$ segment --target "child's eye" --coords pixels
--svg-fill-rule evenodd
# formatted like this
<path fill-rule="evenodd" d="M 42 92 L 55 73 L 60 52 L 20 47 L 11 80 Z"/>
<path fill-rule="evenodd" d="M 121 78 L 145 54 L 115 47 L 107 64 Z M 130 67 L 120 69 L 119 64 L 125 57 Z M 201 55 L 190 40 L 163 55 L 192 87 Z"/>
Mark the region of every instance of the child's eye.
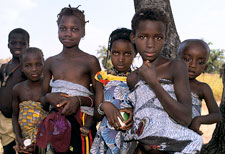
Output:
<path fill-rule="evenodd" d="M 190 58 L 188 57 L 183 57 L 183 59 L 185 62 L 189 62 L 190 60 Z"/>
<path fill-rule="evenodd" d="M 66 29 L 67 28 L 63 27 L 58 28 L 61 30 L 59 31 L 66 31 Z"/>
<path fill-rule="evenodd" d="M 25 64 L 24 66 L 25 68 L 29 68 L 31 66 L 29 64 Z"/>
<path fill-rule="evenodd" d="M 130 56 L 131 54 L 131 52 L 125 52 L 125 56 Z"/>
<path fill-rule="evenodd" d="M 120 54 L 119 53 L 115 51 L 112 51 L 112 55 L 116 56 Z"/>
<path fill-rule="evenodd" d="M 199 59 L 198 64 L 201 65 L 205 64 L 205 61 L 204 60 L 200 60 Z"/>
<path fill-rule="evenodd" d="M 157 36 L 153 39 L 160 41 L 158 40 L 161 40 L 164 38 L 162 36 Z"/>
<path fill-rule="evenodd" d="M 42 63 L 37 63 L 36 65 L 37 67 L 41 67 L 42 65 Z"/>
<path fill-rule="evenodd" d="M 142 35 L 139 36 L 139 37 L 141 40 L 146 39 L 146 36 Z"/>
<path fill-rule="evenodd" d="M 73 33 L 74 32 L 79 31 L 79 28 L 72 28 Z"/>

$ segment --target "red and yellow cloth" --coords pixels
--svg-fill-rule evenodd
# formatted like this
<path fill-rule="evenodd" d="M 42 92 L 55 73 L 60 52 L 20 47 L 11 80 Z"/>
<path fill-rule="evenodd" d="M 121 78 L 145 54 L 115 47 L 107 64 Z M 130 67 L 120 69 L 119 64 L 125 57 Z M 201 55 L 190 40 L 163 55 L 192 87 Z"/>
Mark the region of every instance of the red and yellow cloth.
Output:
<path fill-rule="evenodd" d="M 122 81 L 126 81 L 127 79 L 127 77 L 125 76 L 118 76 L 110 74 L 109 74 L 105 71 L 101 71 L 97 72 L 97 74 L 95 75 L 95 79 L 100 82 L 103 83 L 103 87 L 104 86 L 110 81 L 117 80 Z"/>

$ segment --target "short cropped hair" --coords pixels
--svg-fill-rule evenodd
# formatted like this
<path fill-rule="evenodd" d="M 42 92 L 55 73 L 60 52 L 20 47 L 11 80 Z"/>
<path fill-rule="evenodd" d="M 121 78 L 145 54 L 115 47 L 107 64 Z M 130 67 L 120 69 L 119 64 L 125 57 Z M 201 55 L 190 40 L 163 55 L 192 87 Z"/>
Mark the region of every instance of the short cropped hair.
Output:
<path fill-rule="evenodd" d="M 17 34 L 18 33 L 24 35 L 27 40 L 28 44 L 29 44 L 30 37 L 29 33 L 25 30 L 21 28 L 18 28 L 14 29 L 9 33 L 8 38 L 8 42 L 10 42 L 11 37 L 13 34 Z"/>
<path fill-rule="evenodd" d="M 207 43 L 204 41 L 200 39 L 189 39 L 182 41 L 178 47 L 177 53 L 179 57 L 181 55 L 183 51 L 193 43 L 197 43 L 201 45 L 206 49 L 209 54 L 210 54 L 210 49 Z"/>
<path fill-rule="evenodd" d="M 42 50 L 38 48 L 34 47 L 30 47 L 28 48 L 22 52 L 22 54 L 20 56 L 20 60 L 23 64 L 23 61 L 24 55 L 29 54 L 40 54 L 44 62 L 44 56 Z"/>
<path fill-rule="evenodd" d="M 169 22 L 167 17 L 165 13 L 159 10 L 155 9 L 143 9 L 141 10 L 134 14 L 134 15 L 131 22 L 131 26 L 134 34 L 135 34 L 138 27 L 141 21 L 149 20 L 152 21 L 160 21 L 165 24 L 166 28 L 168 23 Z"/>

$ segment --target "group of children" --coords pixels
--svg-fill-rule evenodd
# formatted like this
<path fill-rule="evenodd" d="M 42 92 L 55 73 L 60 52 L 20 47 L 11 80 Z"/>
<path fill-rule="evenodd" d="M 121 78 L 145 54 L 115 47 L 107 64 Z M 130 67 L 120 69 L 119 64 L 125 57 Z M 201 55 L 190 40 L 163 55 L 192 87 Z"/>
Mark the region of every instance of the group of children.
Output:
<path fill-rule="evenodd" d="M 12 154 L 16 151 L 20 153 L 51 153 L 84 154 L 89 153 L 93 154 L 146 153 L 184 153 L 191 154 L 197 153 L 201 150 L 202 142 L 202 133 L 199 129 L 201 124 L 212 124 L 218 122 L 221 118 L 219 110 L 210 87 L 196 79 L 205 70 L 210 51 L 208 46 L 204 41 L 197 39 L 191 39 L 183 41 L 178 48 L 177 59 L 170 59 L 162 56 L 161 52 L 165 42 L 166 32 L 168 21 L 164 13 L 157 10 L 142 10 L 136 13 L 132 20 L 132 29 L 122 28 L 114 30 L 109 37 L 108 54 L 111 59 L 113 67 L 102 72 L 97 58 L 79 49 L 79 42 L 85 35 L 85 17 L 83 11 L 70 6 L 62 9 L 58 16 L 57 22 L 59 39 L 63 46 L 62 52 L 49 58 L 45 62 L 41 49 L 29 47 L 29 34 L 24 30 L 19 28 L 10 32 L 8 46 L 13 57 L 7 64 L 3 64 L 1 68 L 0 109 L 0 136 L 4 149 L 4 154 Z M 131 67 L 133 60 L 138 52 L 143 60 L 142 67 L 134 69 Z M 208 115 L 201 116 L 201 100 L 205 100 L 209 111 Z M 96 124 L 99 120 L 101 122 L 96 133 Z M 31 140 L 29 145 L 25 144 L 27 140 Z"/>

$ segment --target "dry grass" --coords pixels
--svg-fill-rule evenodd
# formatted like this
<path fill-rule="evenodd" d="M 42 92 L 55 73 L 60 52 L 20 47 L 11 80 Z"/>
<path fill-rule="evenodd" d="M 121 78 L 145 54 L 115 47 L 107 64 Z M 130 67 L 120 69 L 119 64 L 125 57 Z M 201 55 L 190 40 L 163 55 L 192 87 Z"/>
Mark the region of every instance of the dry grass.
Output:
<path fill-rule="evenodd" d="M 219 74 L 209 74 L 205 73 L 201 75 L 197 78 L 197 80 L 207 83 L 211 88 L 213 92 L 214 96 L 216 100 L 217 101 L 221 101 L 222 93 L 223 86 L 222 82 L 222 78 L 219 77 Z"/>

